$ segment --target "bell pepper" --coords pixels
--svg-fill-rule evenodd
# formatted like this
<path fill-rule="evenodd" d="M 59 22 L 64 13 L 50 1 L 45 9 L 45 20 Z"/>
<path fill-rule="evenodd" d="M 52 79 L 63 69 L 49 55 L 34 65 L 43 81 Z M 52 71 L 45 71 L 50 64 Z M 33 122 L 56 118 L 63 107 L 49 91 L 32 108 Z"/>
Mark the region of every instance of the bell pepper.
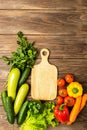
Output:
<path fill-rule="evenodd" d="M 42 104 L 39 100 L 31 100 L 33 101 L 29 101 L 28 106 L 29 110 L 32 115 L 37 114 L 42 112 L 42 107 L 43 109 Z"/>
<path fill-rule="evenodd" d="M 69 121 L 69 111 L 68 107 L 64 104 L 60 105 L 56 105 L 54 109 L 54 115 L 57 120 L 63 124 Z"/>
<path fill-rule="evenodd" d="M 67 91 L 69 96 L 76 98 L 82 95 L 83 94 L 83 90 L 82 85 L 78 82 L 71 82 L 67 87 Z"/>

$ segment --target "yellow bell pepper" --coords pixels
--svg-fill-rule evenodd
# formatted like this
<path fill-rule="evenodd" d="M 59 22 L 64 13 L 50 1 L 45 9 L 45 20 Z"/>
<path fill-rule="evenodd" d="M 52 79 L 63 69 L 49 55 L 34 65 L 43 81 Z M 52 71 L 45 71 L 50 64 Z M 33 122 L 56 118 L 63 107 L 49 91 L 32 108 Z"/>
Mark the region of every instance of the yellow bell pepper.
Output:
<path fill-rule="evenodd" d="M 67 87 L 67 91 L 69 96 L 76 98 L 82 95 L 83 94 L 83 90 L 82 85 L 78 82 L 71 82 Z"/>

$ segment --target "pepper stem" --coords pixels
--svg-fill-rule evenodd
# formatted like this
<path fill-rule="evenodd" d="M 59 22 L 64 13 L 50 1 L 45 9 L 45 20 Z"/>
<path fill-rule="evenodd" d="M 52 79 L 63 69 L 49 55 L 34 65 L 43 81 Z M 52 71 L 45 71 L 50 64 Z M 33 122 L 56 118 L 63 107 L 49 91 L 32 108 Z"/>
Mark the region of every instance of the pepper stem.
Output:
<path fill-rule="evenodd" d="M 64 106 L 67 104 L 63 104 L 59 106 L 59 110 L 62 110 L 60 111 L 64 110 Z"/>
<path fill-rule="evenodd" d="M 73 88 L 72 91 L 74 93 L 78 93 L 79 89 L 78 91 L 78 88 Z"/>

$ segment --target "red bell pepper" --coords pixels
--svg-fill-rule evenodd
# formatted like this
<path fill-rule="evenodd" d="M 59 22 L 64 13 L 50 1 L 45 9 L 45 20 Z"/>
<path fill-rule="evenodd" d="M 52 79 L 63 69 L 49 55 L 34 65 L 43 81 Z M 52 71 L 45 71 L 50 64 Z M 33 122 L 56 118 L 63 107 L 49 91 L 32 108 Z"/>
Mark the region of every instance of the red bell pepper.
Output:
<path fill-rule="evenodd" d="M 55 106 L 54 111 L 54 115 L 57 120 L 63 124 L 67 122 L 68 120 L 69 122 L 69 110 L 67 106 L 64 105 L 66 104 L 61 104 L 63 105 L 59 105 Z"/>

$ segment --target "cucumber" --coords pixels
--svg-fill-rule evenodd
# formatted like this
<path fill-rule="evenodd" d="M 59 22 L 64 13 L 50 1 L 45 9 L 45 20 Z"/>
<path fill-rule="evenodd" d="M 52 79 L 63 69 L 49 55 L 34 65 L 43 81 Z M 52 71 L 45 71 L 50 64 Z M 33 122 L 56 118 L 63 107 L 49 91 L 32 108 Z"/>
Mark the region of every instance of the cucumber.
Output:
<path fill-rule="evenodd" d="M 15 121 L 14 115 L 13 102 L 11 97 L 6 97 L 6 107 L 7 119 L 10 124 L 14 124 L 14 119 Z"/>
<path fill-rule="evenodd" d="M 23 123 L 27 115 L 28 105 L 28 101 L 25 101 L 22 106 L 19 112 L 17 120 L 17 124 L 20 125 Z"/>
<path fill-rule="evenodd" d="M 6 90 L 2 92 L 1 93 L 1 97 L 3 106 L 5 111 L 6 111 L 6 105 L 7 107 L 6 103 L 7 91 Z"/>
<path fill-rule="evenodd" d="M 19 81 L 18 86 L 20 87 L 24 82 L 25 84 L 25 82 L 27 79 L 30 73 L 30 69 L 31 68 L 27 67 L 22 74 L 22 75 Z"/>

